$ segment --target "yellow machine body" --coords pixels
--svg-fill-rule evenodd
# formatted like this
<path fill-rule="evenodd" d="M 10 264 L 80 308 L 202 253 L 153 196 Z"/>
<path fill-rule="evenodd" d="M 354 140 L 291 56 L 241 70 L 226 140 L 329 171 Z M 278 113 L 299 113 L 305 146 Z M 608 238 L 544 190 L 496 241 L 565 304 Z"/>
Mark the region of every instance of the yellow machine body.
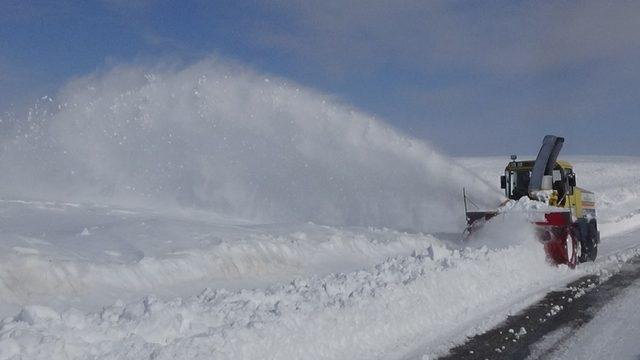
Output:
<path fill-rule="evenodd" d="M 595 208 L 596 204 L 594 193 L 585 189 L 575 186 L 575 175 L 573 172 L 573 167 L 568 161 L 557 160 L 553 172 L 553 191 L 549 204 L 570 209 L 574 219 L 583 218 L 590 220 L 596 218 L 596 212 Z M 517 200 L 523 196 L 534 197 L 526 191 L 528 180 L 534 165 L 534 161 L 510 161 L 505 168 L 505 180 L 503 184 L 507 198 Z"/>

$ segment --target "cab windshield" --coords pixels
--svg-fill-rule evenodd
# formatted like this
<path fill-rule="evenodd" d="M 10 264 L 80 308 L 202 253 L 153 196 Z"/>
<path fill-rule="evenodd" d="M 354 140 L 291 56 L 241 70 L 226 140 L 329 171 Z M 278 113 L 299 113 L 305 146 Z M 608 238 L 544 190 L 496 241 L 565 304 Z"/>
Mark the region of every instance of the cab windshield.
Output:
<path fill-rule="evenodd" d="M 507 189 L 507 197 L 517 200 L 524 196 L 527 196 L 531 173 L 531 171 L 527 170 L 521 170 L 517 171 L 513 171 L 507 172 L 508 185 Z"/>
<path fill-rule="evenodd" d="M 531 177 L 531 170 L 521 169 L 513 171 L 508 171 L 505 173 L 507 181 L 505 192 L 506 196 L 511 199 L 517 200 L 524 196 L 528 196 L 528 190 Z M 555 169 L 553 172 L 553 190 L 557 191 L 560 203 L 564 203 L 564 198 L 566 194 L 570 194 L 571 188 L 568 184 L 567 177 L 572 171 L 571 169 Z"/>

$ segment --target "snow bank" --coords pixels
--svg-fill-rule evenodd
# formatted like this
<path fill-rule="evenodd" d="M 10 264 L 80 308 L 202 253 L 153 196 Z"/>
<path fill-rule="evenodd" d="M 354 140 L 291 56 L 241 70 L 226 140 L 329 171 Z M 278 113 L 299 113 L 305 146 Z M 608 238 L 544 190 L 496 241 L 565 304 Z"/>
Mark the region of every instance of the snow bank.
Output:
<path fill-rule="evenodd" d="M 1 144 L 0 167 L 12 170 L 0 172 L 0 195 L 9 198 L 34 198 L 105 202 L 128 205 L 193 207 L 264 222 L 313 222 L 338 225 L 368 225 L 436 231 L 459 229 L 465 223 L 459 194 L 465 185 L 475 194 L 489 194 L 489 203 L 497 201 L 497 193 L 469 172 L 434 151 L 428 144 L 400 134 L 376 119 L 343 105 L 324 95 L 277 78 L 266 78 L 241 67 L 211 59 L 180 69 L 163 67 L 149 68 L 126 66 L 75 80 L 62 90 L 55 101 L 46 97 L 18 125 L 14 138 Z"/>
<path fill-rule="evenodd" d="M 172 215 L 141 209 L 124 209 L 48 202 L 0 201 L 0 303 L 58 305 L 64 308 L 70 304 L 90 309 L 106 305 L 121 297 L 132 299 L 149 294 L 195 294 L 207 286 L 234 288 L 263 285 L 289 280 L 296 276 L 354 270 L 382 262 L 385 258 L 422 250 L 430 246 L 433 236 L 403 233 L 386 229 L 340 228 L 310 224 L 288 225 L 254 225 L 209 217 L 207 213 L 187 212 Z"/>
<path fill-rule="evenodd" d="M 211 247 L 189 249 L 177 244 L 178 250 L 157 256 L 145 256 L 133 262 L 105 261 L 101 259 L 79 258 L 53 261 L 49 254 L 41 254 L 33 248 L 12 247 L 1 259 L 0 268 L 0 292 L 3 302 L 30 303 L 37 301 L 46 302 L 48 297 L 69 298 L 87 295 L 107 289 L 121 293 L 144 293 L 155 292 L 197 281 L 199 286 L 206 282 L 233 286 L 233 281 L 244 283 L 262 283 L 312 272 L 319 273 L 369 262 L 380 261 L 390 254 L 405 253 L 425 247 L 428 236 L 402 234 L 388 231 L 384 235 L 393 239 L 387 242 L 379 242 L 367 234 L 331 229 L 332 235 L 327 236 L 322 232 L 295 232 L 280 236 L 267 233 L 255 234 L 237 229 L 235 235 Z M 323 272 L 322 264 L 332 266 Z"/>
<path fill-rule="evenodd" d="M 548 266 L 542 248 L 534 242 L 497 250 L 483 249 L 450 250 L 434 239 L 429 248 L 412 256 L 390 258 L 370 269 L 321 277 L 298 278 L 286 284 L 259 289 L 233 291 L 208 289 L 192 298 L 161 301 L 151 296 L 129 304 L 117 303 L 99 312 L 85 313 L 74 310 L 60 312 L 40 307 L 25 307 L 17 316 L 5 319 L 0 326 L 0 337 L 6 350 L 0 359 L 8 359 L 13 353 L 35 359 L 89 358 L 118 359 L 154 358 L 159 359 L 187 358 L 192 359 L 287 359 L 386 358 L 413 350 L 409 344 L 422 344 L 433 352 L 445 350 L 450 341 L 472 334 L 480 326 L 486 326 L 486 315 L 503 310 L 518 301 L 529 301 L 545 288 L 549 281 L 576 276 L 576 271 Z"/>

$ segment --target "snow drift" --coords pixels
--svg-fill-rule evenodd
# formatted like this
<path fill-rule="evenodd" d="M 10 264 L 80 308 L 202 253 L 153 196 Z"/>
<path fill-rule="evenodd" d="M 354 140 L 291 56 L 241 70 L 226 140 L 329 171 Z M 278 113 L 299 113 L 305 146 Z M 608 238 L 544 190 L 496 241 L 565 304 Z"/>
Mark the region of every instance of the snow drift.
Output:
<path fill-rule="evenodd" d="M 45 98 L 16 126 L 14 136 L 3 142 L 0 164 L 5 171 L 0 172 L 0 196 L 7 198 L 32 198 L 97 202 L 130 205 L 200 208 L 231 216 L 266 222 L 292 222 L 309 221 L 339 225 L 368 225 L 436 231 L 459 230 L 464 220 L 459 199 L 462 186 L 470 187 L 473 194 L 496 193 L 475 176 L 434 151 L 428 144 L 400 134 L 377 120 L 341 104 L 326 96 L 277 78 L 268 79 L 244 68 L 214 58 L 180 69 L 157 67 L 152 69 L 136 66 L 117 67 L 103 74 L 93 74 L 71 82 L 53 99 Z"/>
<path fill-rule="evenodd" d="M 410 256 L 390 258 L 375 266 L 361 271 L 328 275 L 324 277 L 297 278 L 288 283 L 261 289 L 230 291 L 223 289 L 206 289 L 198 296 L 162 301 L 150 296 L 129 305 L 119 302 L 100 311 L 86 314 L 74 309 L 62 312 L 43 306 L 26 306 L 15 316 L 1 320 L 0 325 L 0 359 L 22 356 L 34 359 L 80 359 L 94 357 L 104 359 L 176 358 L 195 359 L 347 359 L 397 358 L 410 350 L 412 344 L 424 344 L 431 354 L 445 350 L 453 339 L 459 341 L 478 330 L 464 326 L 470 322 L 476 324 L 494 312 L 506 311 L 513 302 L 529 301 L 545 291 L 548 282 L 571 278 L 576 275 L 565 267 L 547 267 L 543 251 L 534 243 L 497 251 L 485 249 L 449 250 L 434 238 L 424 239 L 431 244 L 427 251 Z"/>
<path fill-rule="evenodd" d="M 0 313 L 0 318 L 11 314 L 25 304 L 37 304 L 65 308 L 70 304 L 77 308 L 93 310 L 117 300 L 133 300 L 151 293 L 157 295 L 196 294 L 206 287 L 223 287 L 227 289 L 267 285 L 289 280 L 295 276 L 326 274 L 338 271 L 351 271 L 382 262 L 388 257 L 408 254 L 426 249 L 433 237 L 429 235 L 402 233 L 387 229 L 339 228 L 309 224 L 266 225 L 232 224 L 211 217 L 209 213 L 187 212 L 171 215 L 149 211 L 119 209 L 115 207 L 46 202 L 0 201 Z"/>

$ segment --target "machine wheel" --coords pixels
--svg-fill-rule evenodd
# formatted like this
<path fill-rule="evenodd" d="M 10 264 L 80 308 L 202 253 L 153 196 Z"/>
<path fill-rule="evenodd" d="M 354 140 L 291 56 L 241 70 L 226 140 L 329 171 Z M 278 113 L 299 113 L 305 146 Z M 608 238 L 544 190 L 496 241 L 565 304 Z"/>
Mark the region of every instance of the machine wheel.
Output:
<path fill-rule="evenodd" d="M 587 258 L 591 261 L 595 261 L 598 252 L 599 234 L 595 221 L 590 221 L 588 228 L 588 243 L 590 244 L 590 248 L 587 254 Z"/>
<path fill-rule="evenodd" d="M 578 236 L 581 246 L 581 252 L 579 256 L 579 262 L 593 261 L 596 259 L 598 250 L 599 235 L 595 221 L 587 222 L 586 219 L 579 219 L 575 224 L 575 232 Z"/>
<path fill-rule="evenodd" d="M 569 267 L 573 269 L 578 263 L 580 259 L 579 258 L 581 254 L 581 244 L 577 237 L 572 233 L 571 233 L 566 236 L 565 244 L 564 249 L 565 247 L 565 254 L 567 262 L 566 263 Z"/>

